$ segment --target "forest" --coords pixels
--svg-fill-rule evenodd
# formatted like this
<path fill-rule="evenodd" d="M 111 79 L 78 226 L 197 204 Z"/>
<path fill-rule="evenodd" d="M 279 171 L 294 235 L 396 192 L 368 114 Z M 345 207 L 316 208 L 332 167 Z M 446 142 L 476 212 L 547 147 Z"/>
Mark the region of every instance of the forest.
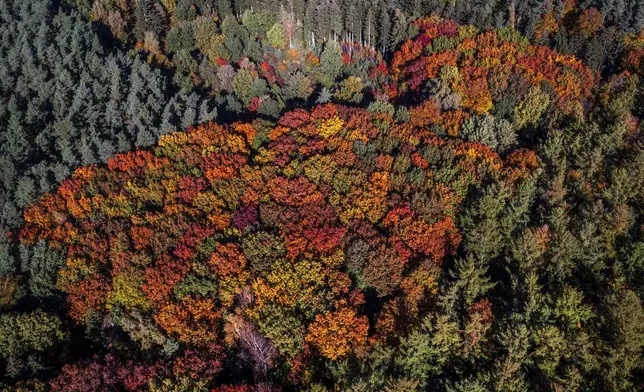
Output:
<path fill-rule="evenodd" d="M 644 391 L 644 83 L 644 0 L 0 0 L 0 390 L 10 392 L 81 392 L 126 391 L 177 392 L 327 392 Z"/>

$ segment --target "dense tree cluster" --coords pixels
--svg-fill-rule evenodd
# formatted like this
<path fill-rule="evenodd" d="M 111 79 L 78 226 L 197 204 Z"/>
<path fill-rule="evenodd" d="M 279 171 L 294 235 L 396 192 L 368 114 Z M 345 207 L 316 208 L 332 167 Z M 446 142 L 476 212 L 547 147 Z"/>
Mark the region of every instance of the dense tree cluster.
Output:
<path fill-rule="evenodd" d="M 301 372 L 305 363 L 323 358 L 337 360 L 375 343 L 390 340 L 402 324 L 408 328 L 417 323 L 430 302 L 444 258 L 457 250 L 462 238 L 453 221 L 469 186 L 491 175 L 504 181 L 509 173 L 516 182 L 514 167 L 505 169 L 499 156 L 477 142 L 445 141 L 418 125 L 394 122 L 390 113 L 371 114 L 365 110 L 323 104 L 310 112 L 299 110 L 285 114 L 274 128 L 257 129 L 250 124 L 236 123 L 226 128 L 212 124 L 181 133 L 162 136 L 154 152 L 143 151 L 112 157 L 105 168 L 92 166 L 79 169 L 57 189 L 25 212 L 26 226 L 20 233 L 21 240 L 31 243 L 46 239 L 56 248 L 65 248 L 68 257 L 56 285 L 68 294 L 70 316 L 81 323 L 108 324 L 127 333 L 130 342 L 145 350 L 197 350 L 225 342 L 243 355 L 258 378 L 279 367 L 297 381 L 310 381 Z M 364 312 L 365 296 L 369 292 L 378 308 Z"/>
<path fill-rule="evenodd" d="M 430 124 L 438 122 L 433 118 L 440 107 L 447 110 L 449 117 L 443 121 L 443 130 L 454 137 L 462 122 L 468 122 L 464 129 L 466 138 L 478 138 L 502 150 L 514 142 L 515 131 L 538 124 L 543 116 L 553 125 L 564 120 L 583 119 L 588 111 L 591 93 L 596 84 L 597 75 L 572 56 L 564 55 L 546 47 L 529 45 L 526 39 L 512 30 L 506 29 L 495 31 L 479 32 L 471 26 L 460 26 L 452 21 L 431 18 L 416 20 L 419 33 L 413 40 L 406 41 L 394 55 L 390 67 L 390 81 L 380 95 L 388 95 L 394 98 L 402 96 L 407 100 L 423 100 L 421 113 Z M 434 98 L 433 102 L 425 100 L 428 96 Z"/>
<path fill-rule="evenodd" d="M 632 391 L 644 389 L 644 127 L 643 123 L 644 7 L 638 0 L 592 1 L 366 1 L 93 0 L 0 0 L 0 389 L 11 391 L 214 391 L 218 392 L 337 391 Z"/>
<path fill-rule="evenodd" d="M 175 71 L 173 80 L 177 86 L 187 91 L 197 90 L 212 94 L 216 103 L 224 112 L 236 115 L 242 111 L 277 118 L 286 107 L 305 106 L 316 100 L 327 101 L 329 92 L 340 101 L 361 102 L 364 85 L 354 83 L 350 85 L 356 91 L 335 85 L 334 81 L 345 75 L 369 80 L 367 71 L 382 60 L 376 48 L 346 40 L 340 42 L 320 39 L 316 46 L 314 33 L 309 37 L 305 35 L 302 24 L 291 8 L 272 8 L 248 6 L 232 13 L 232 7 L 225 1 L 216 2 L 206 1 L 138 1 L 133 4 L 108 1 L 94 1 L 91 7 L 91 16 L 98 23 L 105 25 L 122 44 L 146 55 L 148 62 L 171 68 Z"/>
<path fill-rule="evenodd" d="M 22 208 L 35 201 L 41 194 L 52 190 L 78 166 L 107 161 L 115 153 L 153 144 L 159 135 L 215 118 L 216 111 L 208 98 L 172 92 L 160 72 L 137 58 L 131 58 L 120 52 L 109 53 L 101 44 L 89 21 L 81 19 L 76 12 L 65 12 L 49 1 L 29 0 L 0 2 L 0 260 L 0 276 L 15 272 L 17 261 L 8 260 L 9 245 L 5 243 L 5 232 L 14 229 L 21 223 Z"/>

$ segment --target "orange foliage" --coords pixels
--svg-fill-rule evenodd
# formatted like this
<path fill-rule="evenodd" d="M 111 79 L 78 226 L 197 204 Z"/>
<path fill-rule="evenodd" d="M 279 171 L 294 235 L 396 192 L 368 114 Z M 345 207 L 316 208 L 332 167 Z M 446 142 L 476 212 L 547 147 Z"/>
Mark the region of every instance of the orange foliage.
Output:
<path fill-rule="evenodd" d="M 162 307 L 159 313 L 154 316 L 155 319 L 164 330 L 170 334 L 176 336 L 180 341 L 195 345 L 206 345 L 218 340 L 218 334 L 221 317 L 214 304 L 211 300 L 203 299 L 194 299 L 190 297 L 185 297 L 177 304 L 170 304 Z"/>
<path fill-rule="evenodd" d="M 390 73 L 394 81 L 404 86 L 412 93 L 419 91 L 428 80 L 438 78 L 445 67 L 458 67 L 461 80 L 452 83 L 452 89 L 460 95 L 462 106 L 475 114 L 487 113 L 506 95 L 512 94 L 515 99 L 518 92 L 504 88 L 512 78 L 522 78 L 533 86 L 543 82 L 550 84 L 554 91 L 554 99 L 565 114 L 578 114 L 583 100 L 589 97 L 598 77 L 573 56 L 560 54 L 544 46 L 521 45 L 515 42 L 501 39 L 496 31 L 488 31 L 477 34 L 472 37 L 459 36 L 449 22 L 436 17 L 431 17 L 415 21 L 420 31 L 414 39 L 404 42 L 394 54 L 390 67 Z M 595 9 L 587 9 L 580 18 L 580 28 L 591 34 L 601 26 L 601 16 Z M 541 37 L 558 30 L 558 23 L 552 12 L 546 14 L 537 27 L 536 35 Z M 440 37 L 448 37 L 453 40 L 455 49 L 449 49 L 434 51 L 426 55 L 422 54 L 424 48 L 433 44 Z M 424 118 L 434 118 L 441 115 L 431 112 Z M 397 96 L 407 91 L 403 89 L 397 91 Z"/>
<path fill-rule="evenodd" d="M 387 215 L 384 221 L 384 226 L 394 228 L 394 231 L 411 250 L 432 257 L 437 263 L 441 262 L 444 256 L 448 253 L 453 253 L 459 245 L 461 238 L 451 217 L 446 217 L 442 220 L 432 224 L 427 224 L 424 220 L 416 218 L 413 213 L 408 204 L 392 209 Z"/>
<path fill-rule="evenodd" d="M 506 166 L 504 169 L 505 180 L 507 185 L 512 186 L 517 182 L 530 176 L 540 165 L 539 158 L 535 151 L 524 149 L 518 149 L 509 154 L 506 160 Z"/>
<path fill-rule="evenodd" d="M 232 276 L 237 275 L 244 271 L 246 265 L 246 261 L 238 246 L 233 243 L 218 246 L 215 251 L 210 257 L 209 263 L 217 276 Z"/>
<path fill-rule="evenodd" d="M 70 315 L 82 324 L 89 313 L 100 315 L 144 309 L 152 314 L 159 331 L 189 346 L 202 348 L 219 341 L 223 327 L 221 314 L 244 314 L 252 324 L 268 313 L 286 313 L 305 337 L 305 342 L 280 342 L 280 349 L 288 348 L 291 366 L 301 361 L 306 341 L 326 358 L 339 359 L 367 342 L 370 321 L 358 311 L 366 300 L 353 274 L 360 275 L 361 284 L 393 302 L 374 317 L 379 329 L 398 324 L 390 319 L 403 312 L 408 317 L 421 318 L 421 305 L 433 289 L 431 265 L 437 266 L 459 246 L 461 237 L 452 219 L 468 187 L 489 175 L 502 175 L 502 160 L 481 144 L 441 138 L 428 128 L 442 128 L 453 135 L 470 113 L 462 109 L 443 113 L 436 99 L 410 110 L 411 122 L 394 122 L 390 113 L 371 114 L 367 110 L 322 104 L 309 112 L 299 109 L 285 114 L 275 126 L 262 132 L 262 141 L 252 125 L 240 123 L 224 126 L 208 124 L 162 137 L 154 150 L 117 155 L 105 165 L 80 169 L 56 191 L 27 209 L 20 239 L 31 243 L 44 239 L 67 252 L 67 261 L 59 275 L 58 287 L 68 294 Z M 368 259 L 357 261 L 347 248 L 357 240 Z M 272 332 L 254 324 L 251 329 L 274 339 Z M 440 177 L 434 174 L 440 170 L 451 174 Z"/>
<path fill-rule="evenodd" d="M 602 27 L 603 23 L 603 17 L 600 12 L 600 11 L 595 8 L 588 8 L 583 11 L 579 17 L 578 23 L 578 27 L 581 32 L 587 37 L 591 36 L 595 32 Z"/>
<path fill-rule="evenodd" d="M 316 316 L 315 320 L 309 327 L 305 340 L 319 349 L 323 356 L 333 360 L 346 356 L 354 347 L 365 344 L 368 332 L 368 322 L 366 316 L 358 316 L 353 309 L 343 307 L 339 309 L 322 315 Z"/>
<path fill-rule="evenodd" d="M 544 15 L 537 25 L 536 30 L 534 35 L 534 39 L 538 41 L 544 38 L 550 34 L 558 31 L 559 27 L 557 19 L 556 19 L 553 10 Z"/>

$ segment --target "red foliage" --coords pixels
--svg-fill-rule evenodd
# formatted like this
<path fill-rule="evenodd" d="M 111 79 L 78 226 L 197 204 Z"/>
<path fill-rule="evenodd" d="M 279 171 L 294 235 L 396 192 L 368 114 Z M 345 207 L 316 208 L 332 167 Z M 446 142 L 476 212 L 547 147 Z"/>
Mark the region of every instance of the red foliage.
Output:
<path fill-rule="evenodd" d="M 69 284 L 64 288 L 68 294 L 68 300 L 70 303 L 70 308 L 69 312 L 72 317 L 78 320 L 82 320 L 87 314 L 91 310 L 101 311 L 105 303 L 109 290 L 109 286 L 107 281 L 104 277 L 97 275 L 93 275 L 83 280 Z"/>
<path fill-rule="evenodd" d="M 461 237 L 457 230 L 451 217 L 446 217 L 442 220 L 430 225 L 423 220 L 416 218 L 408 203 L 391 210 L 383 222 L 384 227 L 391 228 L 411 250 L 428 256 L 432 256 L 437 263 L 442 261 L 443 257 L 448 253 L 453 253 L 460 243 Z"/>
<path fill-rule="evenodd" d="M 583 101 L 589 97 L 598 77 L 573 56 L 561 54 L 544 46 L 522 46 L 514 42 L 500 39 L 495 31 L 482 32 L 472 37 L 460 37 L 456 23 L 435 17 L 415 21 L 420 33 L 413 39 L 405 42 L 394 54 L 390 66 L 392 79 L 405 87 L 396 91 L 398 97 L 408 91 L 414 93 L 420 91 L 429 79 L 443 79 L 442 71 L 451 66 L 459 69 L 455 79 L 445 79 L 452 91 L 459 94 L 463 107 L 476 114 L 485 113 L 508 94 L 520 99 L 516 91 L 506 90 L 490 87 L 507 85 L 508 80 L 520 78 L 530 85 L 549 84 L 554 92 L 553 99 L 565 114 L 578 114 Z M 591 34 L 601 26 L 601 16 L 595 9 L 587 9 L 580 18 L 580 28 L 587 34 Z M 453 48 L 435 50 L 423 55 L 423 49 L 430 48 L 442 37 L 453 40 Z M 547 18 L 539 25 L 538 34 L 556 31 L 556 20 Z M 382 90 L 375 93 L 386 95 L 386 85 Z M 437 114 L 433 113 L 431 117 L 436 118 Z"/>
<path fill-rule="evenodd" d="M 168 255 L 161 255 L 156 261 L 156 266 L 146 268 L 145 273 L 145 280 L 142 286 L 142 290 L 150 301 L 155 304 L 161 304 L 167 301 L 175 285 L 183 279 L 189 270 L 189 266 Z"/>
<path fill-rule="evenodd" d="M 308 112 L 303 109 L 296 109 L 286 113 L 279 119 L 278 124 L 285 127 L 294 128 L 298 128 L 304 124 L 309 122 L 310 116 Z"/>
<path fill-rule="evenodd" d="M 57 377 L 50 382 L 51 391 L 56 392 L 100 392 L 110 390 L 138 391 L 146 387 L 149 381 L 162 371 L 161 367 L 157 364 L 153 365 L 138 364 L 128 361 L 124 363 L 120 361 L 111 353 L 100 359 L 95 357 L 93 362 L 83 362 L 71 365 L 65 365 Z"/>
<path fill-rule="evenodd" d="M 375 317 L 379 326 L 399 325 L 388 320 L 408 308 L 407 314 L 422 317 L 418 309 L 427 287 L 421 283 L 432 277 L 418 266 L 439 263 L 459 246 L 460 236 L 452 218 L 461 200 L 454 189 L 462 190 L 489 175 L 501 175 L 502 160 L 481 144 L 442 139 L 428 127 L 457 128 L 467 115 L 463 110 L 443 114 L 437 100 L 431 100 L 411 111 L 411 122 L 394 122 L 390 113 L 371 114 L 367 110 L 320 104 L 310 112 L 299 109 L 285 114 L 274 128 L 266 130 L 254 151 L 257 131 L 249 124 L 237 123 L 224 127 L 212 123 L 162 137 L 154 151 L 118 155 L 105 166 L 80 169 L 53 194 L 48 195 L 25 212 L 26 225 L 19 235 L 25 243 L 46 239 L 59 248 L 67 250 L 68 261 L 60 273 L 59 287 L 68 294 L 71 317 L 83 323 L 90 311 L 96 315 L 149 313 L 159 332 L 180 342 L 185 349 L 170 367 L 174 376 L 214 377 L 222 364 L 218 345 L 224 335 L 232 337 L 229 346 L 245 352 L 253 366 L 265 373 L 274 364 L 282 346 L 292 347 L 287 361 L 295 369 L 319 355 L 337 359 L 367 344 L 370 321 L 360 313 L 366 299 L 356 280 L 394 302 Z M 266 311 L 292 313 L 311 346 L 317 348 L 305 356 L 301 343 L 272 343 L 271 331 L 254 323 Z M 359 238 L 363 252 L 362 260 L 347 248 Z M 426 195 L 431 206 L 413 201 L 419 195 Z M 434 176 L 434 169 L 450 172 L 442 180 Z M 453 30 L 447 23 L 431 34 Z M 79 368 L 69 368 L 66 373 L 86 371 Z"/>
<path fill-rule="evenodd" d="M 200 350 L 191 349 L 187 350 L 181 357 L 175 359 L 173 365 L 173 374 L 178 377 L 187 376 L 194 380 L 199 380 L 203 381 L 212 380 L 222 369 L 222 361 L 224 357 L 223 347 L 216 344 L 211 344 Z"/>

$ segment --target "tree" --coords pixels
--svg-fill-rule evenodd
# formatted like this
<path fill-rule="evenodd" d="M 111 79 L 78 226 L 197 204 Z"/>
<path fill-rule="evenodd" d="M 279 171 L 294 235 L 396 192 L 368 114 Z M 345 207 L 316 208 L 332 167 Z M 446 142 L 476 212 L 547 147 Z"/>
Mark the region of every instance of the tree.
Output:
<path fill-rule="evenodd" d="M 225 36 L 219 33 L 219 27 L 215 21 L 209 18 L 201 17 L 194 22 L 194 33 L 195 45 L 201 52 L 207 56 L 211 63 L 215 63 L 219 58 L 228 60 L 230 55 L 225 45 Z"/>
<path fill-rule="evenodd" d="M 368 327 L 368 323 L 366 317 L 357 315 L 353 310 L 342 308 L 333 312 L 322 315 L 318 315 L 315 320 L 309 327 L 305 340 L 317 347 L 324 356 L 332 360 L 335 360 L 348 354 L 352 347 L 358 346 L 366 342 Z"/>
<path fill-rule="evenodd" d="M 320 57 L 320 63 L 319 68 L 320 76 L 320 80 L 323 85 L 330 88 L 336 78 L 340 75 L 342 67 L 342 55 L 340 46 L 334 41 L 328 41 L 325 46 Z"/>
<path fill-rule="evenodd" d="M 51 391 L 68 392 L 118 389 L 123 390 L 139 390 L 147 386 L 161 370 L 159 364 L 151 365 L 121 360 L 112 353 L 101 356 L 96 356 L 91 360 L 87 360 L 65 365 L 58 376 L 50 382 Z"/>
<path fill-rule="evenodd" d="M 196 9 L 192 6 L 192 2 L 189 0 L 175 0 L 173 5 L 167 8 L 174 8 L 174 16 L 176 20 L 183 21 L 191 21 L 197 16 Z"/>
<path fill-rule="evenodd" d="M 631 0 L 606 6 L 592 1 L 577 7 L 573 2 L 399 1 L 393 9 L 390 3 L 357 1 L 236 1 L 233 7 L 213 0 L 67 3 L 29 0 L 0 6 L 0 284 L 0 302 L 7 354 L 0 354 L 8 390 L 200 390 L 253 392 L 292 389 L 365 391 L 606 390 L 632 390 L 641 385 L 642 323 L 642 186 L 643 170 L 640 75 L 642 37 L 631 33 L 641 9 Z M 111 45 L 98 29 L 107 21 L 116 33 L 147 25 L 142 42 Z M 55 329 L 76 322 L 69 343 Z M 153 30 L 155 14 L 167 17 L 170 25 Z M 373 41 L 392 50 L 381 57 Z M 328 104 L 331 99 L 355 103 L 351 106 Z M 309 104 L 313 92 L 320 105 L 292 109 Z M 301 45 L 299 28 L 310 45 L 312 50 Z M 597 25 L 597 7 L 607 26 Z"/>
<path fill-rule="evenodd" d="M 221 26 L 222 33 L 225 38 L 225 46 L 230 54 L 230 60 L 237 63 L 244 55 L 244 50 L 250 38 L 247 30 L 237 22 L 236 18 L 230 14 L 224 17 Z M 227 3 L 228 3 L 228 0 L 222 0 Z"/>
<path fill-rule="evenodd" d="M 424 388 L 431 377 L 440 375 L 448 364 L 457 354 L 462 342 L 458 332 L 458 327 L 444 316 L 440 316 L 434 320 L 430 318 L 424 321 L 422 329 L 413 332 L 401 341 L 401 349 L 403 354 L 397 360 L 398 365 L 407 379 L 417 382 L 420 388 Z"/>
<path fill-rule="evenodd" d="M 361 79 L 353 76 L 350 76 L 340 82 L 338 90 L 334 93 L 334 98 L 340 101 L 345 101 L 349 102 L 358 103 L 362 101 L 363 97 L 363 85 Z"/>
<path fill-rule="evenodd" d="M 262 9 L 256 10 L 246 9 L 243 14 L 242 21 L 244 26 L 252 37 L 262 36 L 273 26 L 274 16 L 271 12 Z"/>
<path fill-rule="evenodd" d="M 27 313 L 0 314 L 0 354 L 6 362 L 8 375 L 15 377 L 27 368 L 34 372 L 39 370 L 42 365 L 41 361 L 48 355 L 55 357 L 55 350 L 61 346 L 66 338 L 66 334 L 63 330 L 61 321 L 58 317 L 49 315 L 39 310 Z M 27 359 L 34 356 L 38 356 L 32 360 Z"/>
<path fill-rule="evenodd" d="M 17 206 L 21 208 L 25 207 L 34 201 L 36 193 L 35 184 L 33 179 L 29 177 L 21 177 L 18 181 L 15 192 L 15 198 Z"/>
<path fill-rule="evenodd" d="M 288 12 L 282 4 L 279 14 L 278 18 L 281 26 L 282 26 L 285 43 L 287 44 L 288 48 L 293 48 L 293 37 L 298 26 L 295 15 L 292 11 Z"/>
<path fill-rule="evenodd" d="M 461 131 L 461 136 L 466 140 L 475 141 L 488 146 L 499 153 L 503 153 L 516 144 L 516 134 L 511 123 L 503 119 L 497 119 L 489 114 L 481 117 L 471 117 L 464 122 Z"/>
<path fill-rule="evenodd" d="M 529 124 L 536 124 L 547 107 L 550 101 L 549 96 L 541 92 L 540 88 L 535 86 L 530 88 L 525 98 L 514 110 L 514 121 L 517 128 L 521 128 Z"/>
<path fill-rule="evenodd" d="M 626 390 L 633 385 L 633 380 L 628 376 L 634 369 L 641 368 L 641 364 L 639 360 L 644 344 L 644 332 L 642 321 L 644 317 L 641 300 L 633 291 L 624 291 L 607 297 L 609 317 L 608 325 L 614 332 L 607 359 L 608 372 L 607 377 L 604 381 L 606 386 L 618 390 Z"/>
<path fill-rule="evenodd" d="M 47 297 L 53 297 L 56 293 L 55 285 L 58 270 L 64 264 L 64 258 L 62 254 L 54 249 L 50 249 L 44 242 L 39 242 L 36 246 L 31 249 L 25 246 L 20 246 L 21 270 L 28 278 L 28 287 L 31 295 L 42 298 Z"/>
<path fill-rule="evenodd" d="M 377 42 L 380 49 L 382 53 L 385 53 L 389 48 L 391 37 L 391 18 L 389 9 L 387 1 L 383 1 L 380 5 L 380 12 L 378 16 L 378 37 Z"/>
<path fill-rule="evenodd" d="M 298 71 L 289 78 L 286 85 L 282 91 L 284 100 L 295 99 L 301 99 L 306 101 L 311 95 L 313 91 L 310 79 L 302 72 Z"/>
<path fill-rule="evenodd" d="M 280 49 L 286 49 L 286 42 L 284 34 L 284 30 L 281 24 L 275 23 L 270 29 L 267 33 L 267 37 L 271 46 Z"/>
<path fill-rule="evenodd" d="M 508 325 L 505 330 L 500 331 L 499 336 L 500 342 L 500 346 L 503 350 L 503 355 L 495 361 L 495 366 L 493 372 L 493 384 L 496 389 L 501 389 L 511 391 L 516 391 L 525 390 L 527 383 L 525 371 L 522 366 L 527 362 L 529 345 L 528 338 L 528 331 L 525 325 L 520 324 L 516 325 Z"/>
<path fill-rule="evenodd" d="M 274 367 L 274 362 L 277 355 L 277 351 L 271 342 L 259 333 L 257 329 L 252 323 L 237 315 L 230 315 L 226 320 L 226 324 L 224 328 L 227 335 L 226 339 L 230 344 L 236 343 L 242 352 L 242 358 L 251 363 L 257 376 L 266 376 L 268 370 Z"/>
<path fill-rule="evenodd" d="M 195 47 L 195 35 L 193 29 L 193 25 L 189 23 L 179 28 L 174 26 L 169 32 L 167 36 L 166 41 L 167 49 L 169 53 L 173 53 L 177 52 L 181 50 L 185 50 L 189 51 Z M 202 32 L 200 32 L 201 37 Z"/>
<path fill-rule="evenodd" d="M 231 17 L 233 15 L 233 11 L 230 0 L 217 0 L 216 5 L 216 9 L 220 20 L 224 20 L 227 18 Z"/>
<path fill-rule="evenodd" d="M 324 103 L 328 103 L 331 99 L 333 95 L 332 94 L 325 86 L 320 92 L 318 98 L 316 99 L 316 103 L 322 104 Z"/>
<path fill-rule="evenodd" d="M 252 74 L 248 69 L 240 69 L 235 75 L 232 81 L 232 88 L 236 95 L 246 107 L 249 105 L 252 98 L 256 96 L 253 92 L 253 84 L 255 79 Z"/>

